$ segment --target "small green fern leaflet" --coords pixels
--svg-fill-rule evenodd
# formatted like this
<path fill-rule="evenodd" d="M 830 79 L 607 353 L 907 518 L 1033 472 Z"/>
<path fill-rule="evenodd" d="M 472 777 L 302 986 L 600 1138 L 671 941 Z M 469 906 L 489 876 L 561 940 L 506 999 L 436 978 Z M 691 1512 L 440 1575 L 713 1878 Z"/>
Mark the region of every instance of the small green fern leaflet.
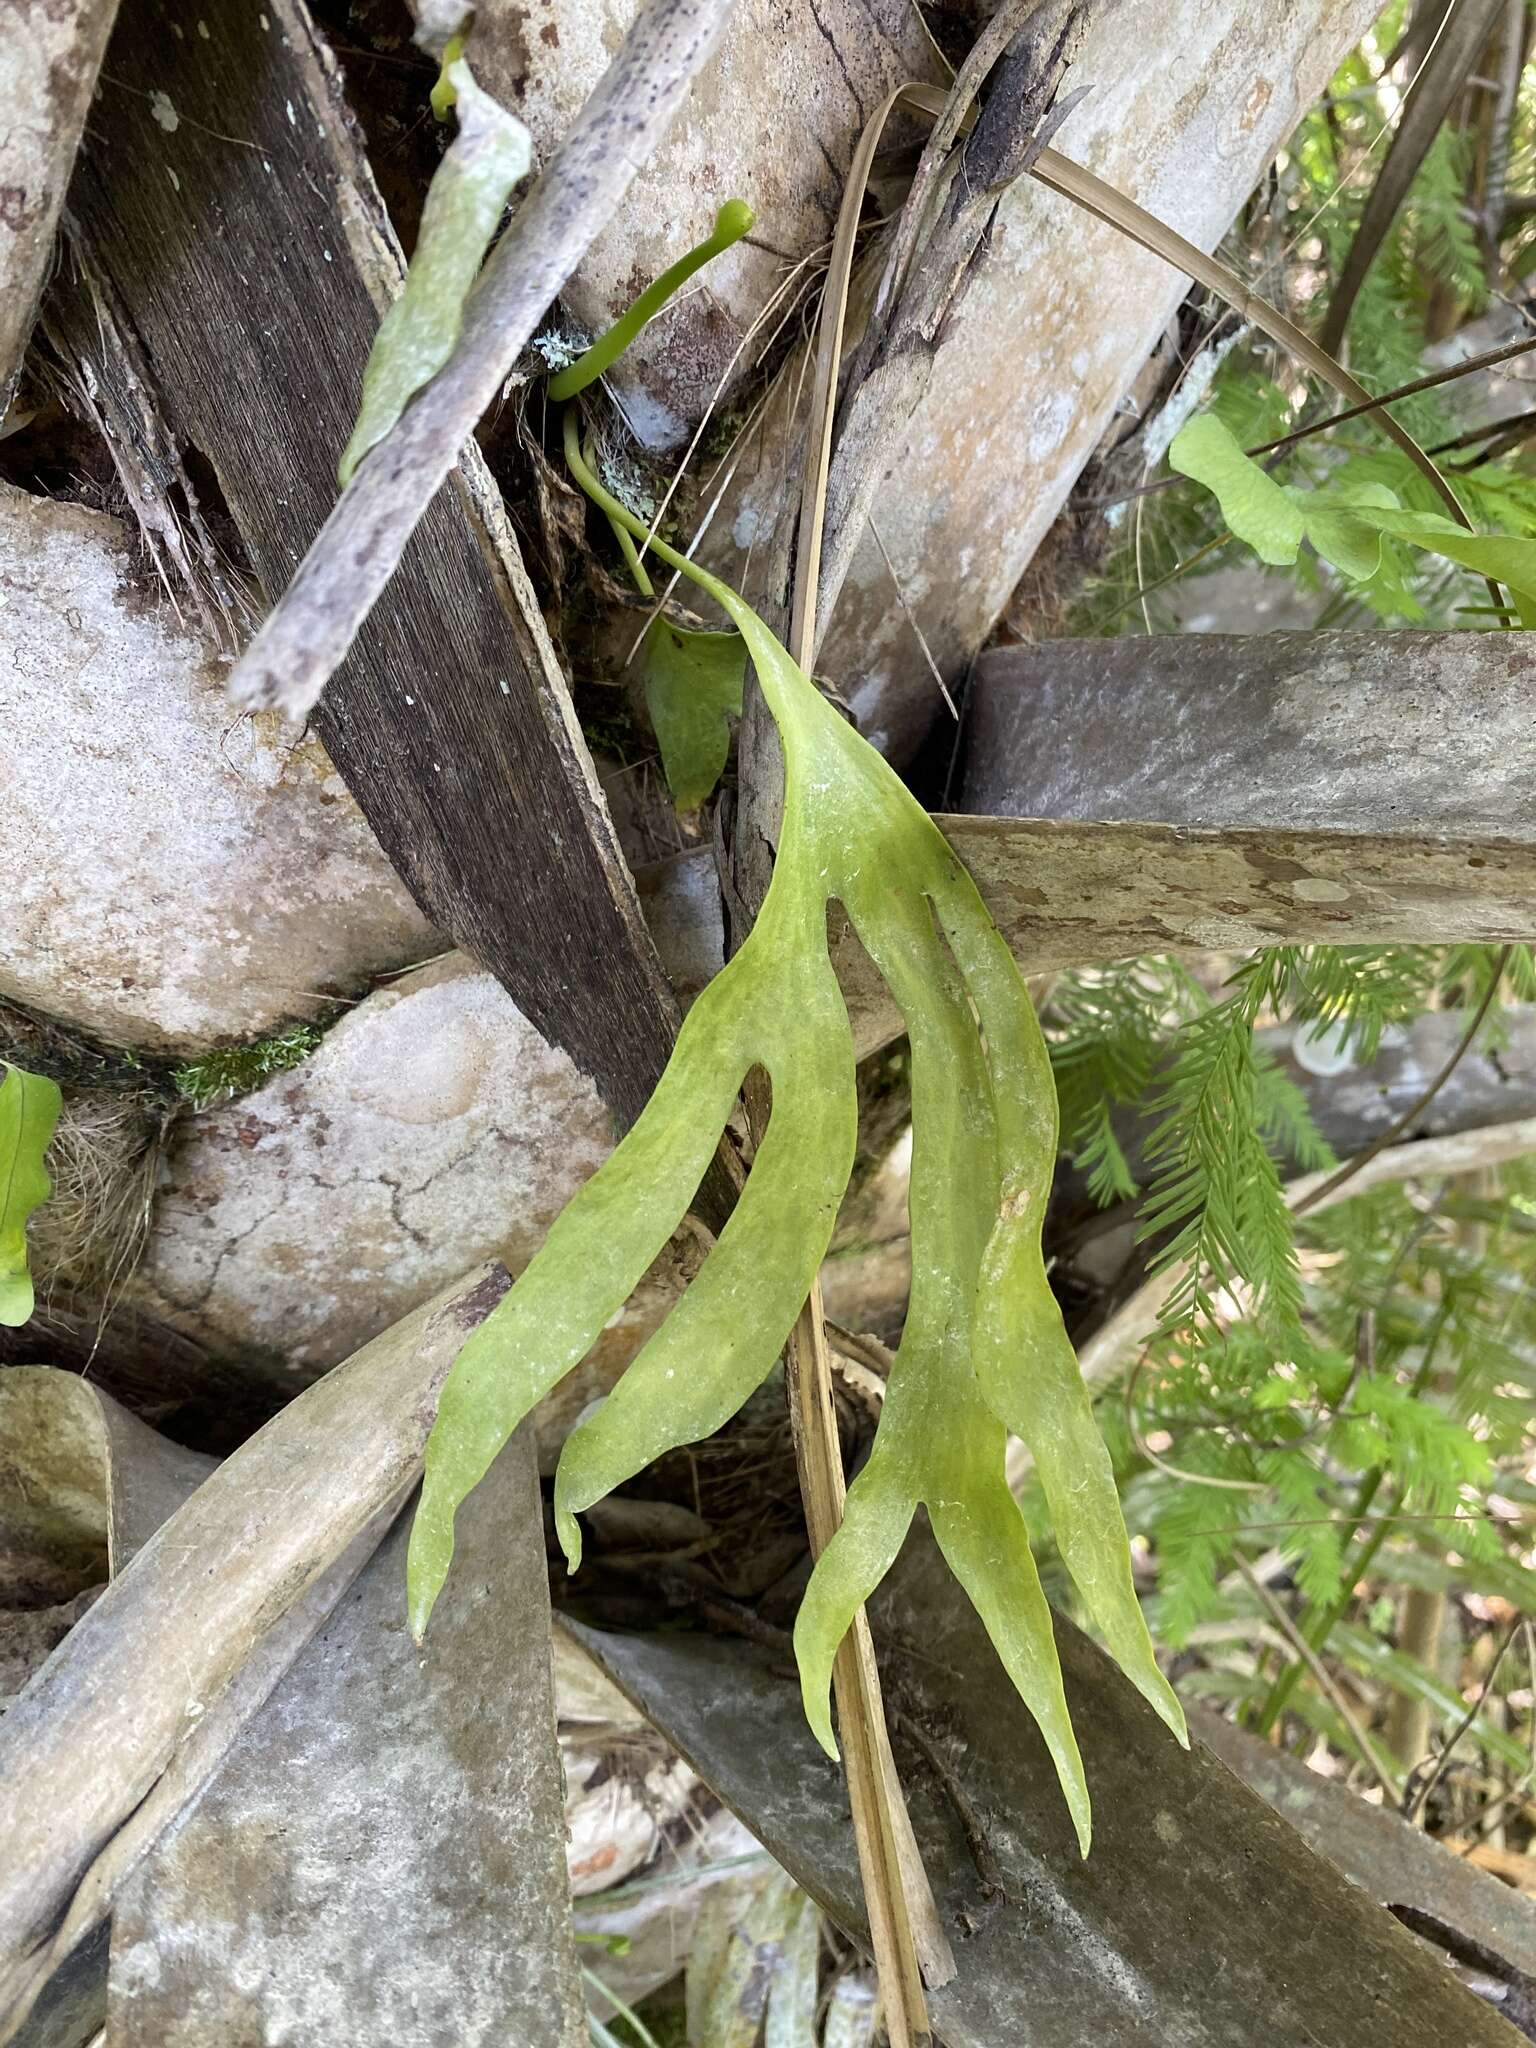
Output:
<path fill-rule="evenodd" d="M 1212 491 L 1233 534 L 1269 565 L 1295 564 L 1303 538 L 1346 579 L 1367 589 L 1390 570 L 1382 545 L 1389 536 L 1507 586 L 1523 627 L 1536 625 L 1536 541 L 1521 536 L 1471 534 L 1440 513 L 1407 509 L 1387 486 L 1367 483 L 1302 491 L 1281 487 L 1244 451 L 1223 421 L 1208 412 L 1189 422 L 1172 441 L 1168 457 L 1171 467 Z"/>
<path fill-rule="evenodd" d="M 1180 963 L 1170 957 L 1154 957 L 1059 975 L 1052 990 L 1049 1015 L 1050 1055 L 1059 1104 L 1063 1147 L 1087 1175 L 1089 1191 L 1101 1206 L 1134 1198 L 1140 1191 L 1113 1125 L 1113 1109 L 1142 1102 L 1175 1024 L 1206 1003 L 1204 995 Z"/>
<path fill-rule="evenodd" d="M 1233 995 L 1194 1018 L 1180 1034 L 1152 1108 L 1160 1119 L 1145 1148 L 1153 1180 L 1143 1208 L 1142 1237 L 1175 1233 L 1158 1251 L 1156 1267 L 1187 1266 L 1164 1308 L 1164 1330 L 1189 1320 L 1214 1320 L 1213 1292 L 1246 1281 L 1279 1335 L 1297 1331 L 1300 1303 L 1291 1220 L 1275 1162 L 1263 1139 L 1259 1115 L 1262 1059 L 1254 1044 L 1254 1024 L 1293 979 L 1297 956 L 1291 948 L 1255 955 L 1236 972 Z"/>
<path fill-rule="evenodd" d="M 576 1515 L 669 1448 L 717 1429 L 769 1372 L 821 1261 L 852 1162 L 856 1115 L 851 1029 L 826 948 L 826 906 L 838 899 L 902 1008 L 914 1043 L 914 1302 L 869 1467 L 850 1492 L 847 1523 L 817 1565 L 795 1635 L 809 1717 L 829 1747 L 828 1686 L 834 1653 L 853 1613 L 888 1567 L 920 1501 L 929 1505 L 938 1539 L 1046 1734 L 1085 1850 L 1089 1801 L 1065 1709 L 1052 1631 L 1003 1466 L 1007 1426 L 1031 1442 L 1057 1521 L 1058 1540 L 1088 1609 L 1134 1681 L 1182 1738 L 1182 1711 L 1156 1664 L 1132 1583 L 1126 1537 L 1109 1467 L 1044 1270 L 1039 1241 L 1056 1144 L 1055 1102 L 1044 1045 L 1018 969 L 951 848 L 882 758 L 839 717 L 736 593 L 658 540 L 655 552 L 712 596 L 742 635 L 784 745 L 784 818 L 772 880 L 753 933 L 692 1008 L 653 1101 L 610 1159 L 575 1197 L 503 1304 L 465 1346 L 443 1390 L 411 1545 L 410 1619 L 419 1634 L 450 1564 L 454 1511 L 527 1411 L 583 1355 L 683 1217 L 747 1071 L 760 1064 L 773 1084 L 772 1115 L 741 1201 L 693 1285 L 605 1402 L 566 1442 L 555 1483 L 557 1531 L 573 1564 L 581 1551 Z M 645 528 L 591 474 L 567 414 L 566 459 L 582 487 L 610 520 L 641 536 Z"/>

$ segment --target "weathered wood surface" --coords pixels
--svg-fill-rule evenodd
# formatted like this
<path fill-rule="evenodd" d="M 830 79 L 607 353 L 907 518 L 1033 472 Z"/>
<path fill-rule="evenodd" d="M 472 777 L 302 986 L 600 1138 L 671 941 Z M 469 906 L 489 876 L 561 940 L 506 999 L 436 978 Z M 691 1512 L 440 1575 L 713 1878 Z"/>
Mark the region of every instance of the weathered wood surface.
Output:
<path fill-rule="evenodd" d="M 5 132 L 0 144 L 0 418 L 4 415 L 14 389 L 52 253 L 61 205 L 115 14 L 118 0 L 0 0 L 0 102 L 5 108 Z"/>
<path fill-rule="evenodd" d="M 979 659 L 967 700 L 960 810 L 1007 816 L 1261 832 L 1268 827 L 1434 844 L 1464 842 L 1469 859 L 1483 840 L 1536 840 L 1536 760 L 1528 743 L 1536 682 L 1536 654 L 1521 633 L 1306 633 L 1160 636 L 1049 642 L 991 650 Z M 1327 903 L 1327 895 L 1302 888 L 1296 899 Z"/>
<path fill-rule="evenodd" d="M 857 553 L 818 665 L 838 686 L 877 745 L 904 766 L 949 719 L 907 612 L 952 683 L 963 676 L 1187 288 L 1184 276 L 1027 178 L 1002 196 L 979 270 L 940 337 L 926 389 L 877 492 L 872 525 Z M 1217 0 L 1178 10 L 1175 34 L 1166 0 L 1093 0 L 1070 84 L 1090 88 L 1055 139 L 1058 148 L 1206 249 L 1213 248 L 1338 62 L 1379 13 L 1375 0 L 1291 0 L 1283 7 Z M 794 362 L 762 423 L 750 431 L 739 471 L 703 546 L 710 566 L 771 602 L 778 523 L 795 515 L 782 490 L 800 364 Z"/>
<path fill-rule="evenodd" d="M 1527 939 L 1536 928 L 1536 762 L 1527 743 L 1536 661 L 1520 634 L 1268 634 L 1045 643 L 992 651 L 979 660 L 967 706 L 966 759 L 955 786 L 962 817 L 940 819 L 1019 957 L 1039 971 L 1167 948 L 1236 949 L 1273 943 L 1490 942 Z"/>
<path fill-rule="evenodd" d="M 1053 643 L 993 650 L 979 658 L 967 702 L 964 755 L 937 819 L 1027 972 L 1046 972 L 1156 951 L 1238 950 L 1277 943 L 1494 943 L 1536 934 L 1536 769 L 1526 731 L 1536 683 L 1536 659 L 1520 634 L 1190 636 Z M 644 878 L 648 913 L 662 951 L 698 985 L 701 952 L 720 944 L 703 911 L 714 855 L 702 850 L 660 865 Z M 833 918 L 834 957 L 862 1056 L 899 1033 L 899 1015 L 846 925 Z"/>
<path fill-rule="evenodd" d="M 925 1537 L 916 1538 L 874 1605 L 877 1632 L 987 1829 L 1010 1896 L 994 1908 L 983 1897 L 960 1823 L 920 1764 L 903 1757 L 923 1856 L 955 1933 L 959 1977 L 931 1997 L 934 2026 L 948 2048 L 996 2048 L 1001 2040 L 1051 2048 L 1246 2048 L 1447 2048 L 1503 2048 L 1512 2039 L 1503 2021 L 1354 1885 L 1309 1850 L 1299 1835 L 1204 1749 L 1181 1752 L 1121 1675 L 1071 1625 L 1058 1621 L 1058 1641 L 1094 1804 L 1094 1850 L 1081 1861 L 1045 1749 L 975 1619 Z M 850 1832 L 836 1774 L 805 1728 L 792 1674 L 750 1644 L 682 1634 L 620 1637 L 576 1627 L 576 1636 L 798 1880 L 856 1940 L 866 1941 Z"/>
<path fill-rule="evenodd" d="M 145 1425 L 98 1387 L 71 1373 L 19 1366 L 0 1374 L 0 1551 L 8 1565 L 37 1528 L 57 1556 L 59 1507 L 67 1503 L 77 1513 L 87 1499 L 97 1505 L 109 1569 L 119 1572 L 211 1470 L 216 1461 L 178 1446 Z M 17 2037 L 17 2048 L 83 2048 L 98 2035 L 106 2017 L 107 1940 L 105 1928 L 83 1941 L 48 1983 Z"/>
<path fill-rule="evenodd" d="M 1094 11 L 1093 0 L 1005 0 L 957 73 L 951 107 L 927 139 L 861 338 L 846 373 L 827 480 L 825 527 L 818 553 L 819 589 L 814 618 L 813 653 L 823 644 L 857 550 L 867 541 L 879 491 L 898 457 L 907 427 L 925 401 L 942 341 L 986 259 L 998 204 L 1025 176 L 1056 126 L 1070 94 L 1090 89 L 1073 71 Z M 975 114 L 975 125 L 947 159 L 939 154 L 958 124 L 960 103 Z M 807 572 L 797 559 L 797 580 Z M 803 529 L 796 550 L 808 543 Z"/>
<path fill-rule="evenodd" d="M 0 1836 L 8 1851 L 0 1869 L 0 2043 L 10 2038 L 51 1971 L 104 1914 L 129 1867 L 185 1805 L 372 1553 L 403 1491 L 416 1479 L 439 1388 L 462 1342 L 507 1289 L 503 1270 L 482 1269 L 419 1310 L 307 1391 L 224 1463 L 132 1559 L 0 1721 Z"/>
<path fill-rule="evenodd" d="M 235 0 L 207 0 L 194 33 L 172 0 L 127 0 L 69 199 L 69 217 L 86 257 L 130 314 L 167 419 L 213 466 L 262 585 L 275 600 L 336 501 L 335 462 L 347 438 L 380 309 L 399 282 L 400 256 L 350 122 L 336 74 L 299 0 L 273 0 L 264 11 Z M 400 567 L 315 715 L 321 737 L 403 877 L 434 922 L 494 971 L 545 1035 L 569 1051 L 623 1118 L 641 1107 L 668 1053 L 676 1017 L 499 499 L 472 447 L 423 519 Z"/>
<path fill-rule="evenodd" d="M 732 194 L 749 200 L 757 217 L 753 232 L 721 257 L 630 347 L 608 383 L 639 441 L 653 447 L 676 446 L 696 427 L 723 381 L 727 390 L 751 369 L 778 323 L 758 316 L 785 283 L 787 268 L 809 256 L 830 236 L 859 130 L 887 93 L 911 77 L 939 84 L 945 72 L 925 24 L 907 0 L 739 0 L 724 34 L 683 109 L 562 292 L 562 302 L 586 330 L 599 333 L 647 282 L 711 232 L 718 205 Z M 544 157 L 562 135 L 603 72 L 611 36 L 632 23 L 634 0 L 480 0 L 468 54 L 480 81 L 527 122 Z"/>
<path fill-rule="evenodd" d="M 83 1377 L 48 1367 L 13 1366 L 0 1374 L 0 1556 L 8 1565 L 20 1550 L 57 1548 L 59 1502 L 98 1504 L 107 1570 L 115 1577 L 212 1470 L 217 1460 L 174 1443 L 154 1430 L 100 1387 Z"/>
<path fill-rule="evenodd" d="M 1513 820 L 1509 836 L 1476 834 L 1427 840 L 1284 825 L 1203 830 L 1155 823 L 1087 823 L 940 814 L 937 821 L 975 880 L 1003 935 L 1028 973 L 1042 973 L 1158 951 L 1236 951 L 1282 943 L 1489 943 L 1528 937 L 1536 927 L 1536 842 Z M 868 964 L 846 934 L 839 933 L 834 962 L 857 1024 L 856 1043 L 861 1056 L 899 1033 L 897 1016 Z"/>
<path fill-rule="evenodd" d="M 1319 1856 L 1325 1857 L 1380 1905 L 1412 1905 L 1481 1940 L 1526 1974 L 1536 1974 L 1536 1902 L 1490 1876 L 1390 1810 L 1367 1801 L 1336 1780 L 1324 1778 L 1296 1758 L 1195 1703 L 1188 1713 L 1193 1734 L 1296 1829 Z"/>
<path fill-rule="evenodd" d="M 405 546 L 477 425 L 499 397 L 525 346 L 594 235 L 608 223 L 636 173 L 665 132 L 718 38 L 734 0 L 645 0 L 623 42 L 478 275 L 450 354 L 354 472 L 279 603 L 231 676 L 231 696 L 245 708 L 280 707 L 294 716 L 309 711 L 392 576 Z"/>
<path fill-rule="evenodd" d="M 579 2048 L 587 2039 L 572 1930 L 560 1754 L 556 1740 L 542 1521 L 531 1431 L 525 1426 L 459 1515 L 456 1564 L 422 1650 L 404 1624 L 407 1511 L 239 1740 L 216 1777 L 128 1883 L 114 1909 L 108 2026 L 113 2048 L 235 2048 L 279 2040 L 390 2043 L 392 2048 Z"/>

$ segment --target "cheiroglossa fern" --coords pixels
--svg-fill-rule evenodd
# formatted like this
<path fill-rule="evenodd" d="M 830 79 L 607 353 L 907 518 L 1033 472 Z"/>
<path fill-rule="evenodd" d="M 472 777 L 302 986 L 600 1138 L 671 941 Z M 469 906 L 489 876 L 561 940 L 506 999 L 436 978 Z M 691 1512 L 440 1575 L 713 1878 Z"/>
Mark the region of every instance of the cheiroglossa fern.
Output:
<path fill-rule="evenodd" d="M 843 1526 L 816 1566 L 795 1634 L 808 1718 L 830 1751 L 830 1665 L 854 1613 L 889 1569 L 919 1504 L 1046 1737 L 1086 1853 L 1090 1808 L 1045 1602 L 1003 1464 L 1009 1428 L 1034 1451 L 1065 1564 L 1123 1668 L 1182 1740 L 1183 1711 L 1158 1668 L 1132 1583 L 1128 1545 L 1109 1463 L 1045 1271 L 1039 1241 L 1057 1146 L 1057 1105 L 1045 1048 L 1022 977 L 963 866 L 885 761 L 841 718 L 742 598 L 654 536 L 649 548 L 715 600 L 741 638 L 783 742 L 784 814 L 771 883 L 752 933 L 689 1011 L 667 1069 L 643 1115 L 568 1206 L 514 1287 L 460 1353 L 441 1395 L 410 1545 L 410 1624 L 421 1634 L 452 1561 L 454 1513 L 525 1415 L 584 1355 L 684 1217 L 748 1072 L 762 1067 L 773 1089 L 770 1118 L 739 1202 L 694 1282 L 603 1403 L 567 1439 L 554 1483 L 557 1533 L 572 1564 L 580 1557 L 579 1513 L 669 1449 L 718 1429 L 770 1372 L 825 1253 L 853 1162 L 857 1116 L 852 1032 L 827 947 L 827 905 L 840 903 L 901 1008 L 913 1045 L 912 1305 L 870 1461 L 851 1488 Z M 570 411 L 564 437 L 571 472 L 614 527 L 644 540 L 646 529 L 592 474 Z"/>

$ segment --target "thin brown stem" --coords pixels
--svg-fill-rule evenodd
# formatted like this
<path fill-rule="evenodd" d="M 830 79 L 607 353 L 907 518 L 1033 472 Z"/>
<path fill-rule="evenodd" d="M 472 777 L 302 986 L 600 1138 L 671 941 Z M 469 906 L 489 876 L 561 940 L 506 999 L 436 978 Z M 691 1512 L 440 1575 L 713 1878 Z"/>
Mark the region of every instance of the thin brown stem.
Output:
<path fill-rule="evenodd" d="M 1513 359 L 1536 350 L 1536 334 L 1407 382 L 1363 403 L 1353 404 L 1244 452 L 1251 458 L 1282 452 L 1310 438 L 1399 401 Z M 1110 497 L 1079 501 L 1079 510 L 1106 509 L 1176 487 L 1189 480 L 1172 474 Z M 1457 444 L 1452 443 L 1425 451 L 1434 456 Z"/>
<path fill-rule="evenodd" d="M 1520 1617 L 1509 1628 L 1495 1655 L 1493 1663 L 1479 1693 L 1443 1746 L 1434 1769 L 1416 1788 L 1404 1805 L 1404 1817 L 1412 1821 L 1425 1806 L 1446 1773 L 1453 1752 L 1473 1726 L 1478 1716 L 1491 1698 L 1495 1679 L 1515 1636 L 1528 1624 Z"/>
<path fill-rule="evenodd" d="M 1376 1139 L 1295 1204 L 1293 1213 L 1299 1217 L 1333 1198 L 1339 1188 L 1355 1177 L 1365 1166 L 1410 1130 L 1454 1073 L 1475 1040 L 1493 1004 L 1513 950 L 1508 943 L 1500 949 L 1486 989 L 1460 1042 L 1418 1098 Z"/>
<path fill-rule="evenodd" d="M 1246 1560 L 1240 1556 L 1236 1560 L 1238 1569 L 1292 1649 L 1314 1678 L 1350 1730 L 1362 1757 L 1390 1800 L 1396 1798 L 1396 1774 L 1376 1746 L 1368 1731 L 1345 1699 L 1337 1683 L 1316 1651 L 1297 1628 L 1284 1606 L 1256 1575 Z"/>

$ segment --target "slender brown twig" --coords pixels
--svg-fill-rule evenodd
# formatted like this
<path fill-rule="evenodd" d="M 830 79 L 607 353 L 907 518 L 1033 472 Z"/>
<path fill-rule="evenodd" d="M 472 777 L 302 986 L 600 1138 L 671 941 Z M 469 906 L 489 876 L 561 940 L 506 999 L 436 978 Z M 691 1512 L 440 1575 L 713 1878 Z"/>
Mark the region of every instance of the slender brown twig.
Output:
<path fill-rule="evenodd" d="M 1237 1567 L 1291 1648 L 1310 1672 L 1349 1729 L 1363 1758 L 1389 1799 L 1396 1797 L 1396 1775 L 1375 1745 L 1368 1731 L 1344 1698 L 1341 1690 L 1319 1655 L 1298 1629 L 1283 1605 L 1254 1572 L 1246 1559 L 1239 1555 L 1236 1560 Z"/>
<path fill-rule="evenodd" d="M 1417 1098 L 1386 1130 L 1333 1174 L 1294 1204 L 1293 1212 L 1297 1217 L 1334 1198 L 1338 1189 L 1359 1174 L 1366 1165 L 1411 1129 L 1454 1073 L 1475 1040 L 1493 1004 L 1514 947 L 1508 944 L 1500 948 L 1486 989 L 1463 1036 L 1437 1074 Z"/>
<path fill-rule="evenodd" d="M 1452 1754 L 1493 1695 L 1494 1680 L 1517 1634 L 1529 1624 L 1520 1616 L 1507 1630 L 1476 1700 L 1472 1702 L 1453 1732 L 1443 1745 L 1434 1768 L 1412 1791 L 1404 1801 L 1402 1811 L 1407 1820 L 1415 1819 L 1445 1775 Z"/>
<path fill-rule="evenodd" d="M 1282 452 L 1305 440 L 1394 403 L 1536 350 L 1535 334 L 1410 381 L 1363 403 L 1353 404 L 1245 451 L 1252 458 Z M 1079 510 L 1103 510 L 1169 489 L 1189 481 L 1178 474 L 1155 480 L 1113 496 L 1079 501 Z M 1426 450 L 1432 457 L 1455 447 L 1458 443 L 1449 443 Z"/>

